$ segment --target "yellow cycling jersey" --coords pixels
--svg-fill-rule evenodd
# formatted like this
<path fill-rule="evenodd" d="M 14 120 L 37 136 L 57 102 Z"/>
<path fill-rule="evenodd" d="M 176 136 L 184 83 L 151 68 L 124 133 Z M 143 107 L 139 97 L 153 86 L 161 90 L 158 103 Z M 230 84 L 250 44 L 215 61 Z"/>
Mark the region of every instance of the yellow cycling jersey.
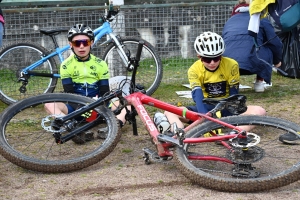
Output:
<path fill-rule="evenodd" d="M 219 66 L 216 70 L 212 72 L 206 69 L 204 65 L 201 60 L 196 61 L 188 70 L 188 77 L 191 88 L 193 89 L 201 87 L 205 99 L 206 98 L 217 98 L 221 97 L 223 98 L 229 96 L 229 87 L 238 87 L 240 78 L 239 71 L 238 63 L 234 60 L 230 58 L 226 57 L 222 57 Z"/>
<path fill-rule="evenodd" d="M 108 79 L 111 77 L 110 76 L 106 62 L 98 58 L 91 54 L 90 55 L 90 59 L 86 61 L 79 61 L 74 54 L 74 56 L 69 56 L 61 65 L 60 71 L 61 79 L 71 78 L 73 82 L 73 83 L 84 84 L 95 84 L 93 83 L 100 81 L 98 80 Z"/>

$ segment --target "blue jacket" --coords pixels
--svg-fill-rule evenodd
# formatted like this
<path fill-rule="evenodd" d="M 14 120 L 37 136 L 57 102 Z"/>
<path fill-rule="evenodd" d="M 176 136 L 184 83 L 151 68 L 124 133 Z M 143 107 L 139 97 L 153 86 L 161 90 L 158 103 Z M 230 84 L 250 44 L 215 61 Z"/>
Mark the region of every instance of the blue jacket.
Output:
<path fill-rule="evenodd" d="M 278 64 L 282 58 L 282 44 L 281 40 L 277 37 L 273 27 L 269 20 L 265 18 L 261 20 L 259 30 L 257 37 L 258 45 L 260 45 L 269 40 L 266 44 L 259 48 L 258 55 L 256 55 L 256 50 L 254 44 L 253 37 L 248 34 L 248 25 L 250 17 L 248 12 L 234 14 L 225 24 L 222 34 L 225 44 L 225 49 L 224 56 L 229 57 L 235 59 L 238 63 L 240 68 L 246 70 L 250 71 L 252 74 L 256 74 L 263 78 L 267 83 L 271 83 L 271 76 L 272 70 L 270 65 L 274 64 Z M 269 65 L 259 59 L 266 61 Z"/>

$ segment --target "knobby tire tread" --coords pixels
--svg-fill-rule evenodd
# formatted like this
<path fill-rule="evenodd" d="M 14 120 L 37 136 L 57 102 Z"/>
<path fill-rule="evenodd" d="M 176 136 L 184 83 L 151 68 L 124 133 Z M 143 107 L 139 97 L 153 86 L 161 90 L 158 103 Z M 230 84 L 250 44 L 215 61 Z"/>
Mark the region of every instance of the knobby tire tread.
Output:
<path fill-rule="evenodd" d="M 19 101 L 11 105 L 1 114 L 0 119 L 0 126 L 1 130 L 0 135 L 0 152 L 2 156 L 11 162 L 23 168 L 35 171 L 50 173 L 57 173 L 68 172 L 85 168 L 94 164 L 100 161 L 110 154 L 113 150 L 119 141 L 121 137 L 121 133 L 119 129 L 119 125 L 115 115 L 108 108 L 101 106 L 97 108 L 101 111 L 106 113 L 106 120 L 109 121 L 109 128 L 112 132 L 111 137 L 101 145 L 102 147 L 96 151 L 90 153 L 80 158 L 74 160 L 56 161 L 43 161 L 34 159 L 30 157 L 25 156 L 18 152 L 5 141 L 5 131 L 6 123 L 15 115 L 20 111 L 27 107 L 35 104 L 44 102 L 50 99 L 54 101 L 60 101 L 68 99 L 72 100 L 72 102 L 80 102 L 85 104 L 94 101 L 90 98 L 81 96 L 80 95 L 61 93 L 51 93 L 47 94 L 43 94 L 25 99 Z"/>
<path fill-rule="evenodd" d="M 298 162 L 293 168 L 288 170 L 283 173 L 277 174 L 272 176 L 260 178 L 245 179 L 229 178 L 225 178 L 212 175 L 203 171 L 199 169 L 195 169 L 185 155 L 184 149 L 177 147 L 174 152 L 175 159 L 177 168 L 188 178 L 193 182 L 207 188 L 223 191 L 232 192 L 254 192 L 268 190 L 284 186 L 292 183 L 300 179 L 300 163 Z M 275 127 L 280 126 L 285 127 L 288 129 L 292 129 L 299 132 L 300 131 L 300 127 L 296 124 L 292 122 L 277 118 L 273 117 L 265 116 L 233 116 L 220 119 L 229 124 L 239 123 L 244 123 L 248 124 L 252 122 L 259 122 L 262 124 L 270 125 Z M 217 124 L 209 121 L 204 123 L 197 126 L 187 133 L 186 138 L 190 138 L 198 132 L 206 128 L 206 131 L 210 128 L 215 126 Z"/>

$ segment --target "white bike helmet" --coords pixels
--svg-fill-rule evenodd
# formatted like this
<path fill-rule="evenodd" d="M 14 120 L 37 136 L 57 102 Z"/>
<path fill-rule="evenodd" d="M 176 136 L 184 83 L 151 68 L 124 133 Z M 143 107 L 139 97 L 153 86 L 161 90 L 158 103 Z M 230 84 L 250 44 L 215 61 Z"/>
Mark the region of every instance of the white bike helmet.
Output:
<path fill-rule="evenodd" d="M 197 37 L 194 43 L 194 47 L 197 53 L 198 54 L 202 57 L 216 57 L 222 55 L 225 50 L 225 44 L 223 38 L 219 35 L 215 33 L 211 32 L 204 32 Z"/>
<path fill-rule="evenodd" d="M 68 36 L 67 36 L 69 41 L 71 42 L 74 36 L 79 35 L 85 35 L 89 37 L 91 39 L 89 40 L 94 40 L 94 34 L 92 30 L 89 26 L 82 24 L 77 24 L 70 28 L 70 30 L 68 32 Z"/>

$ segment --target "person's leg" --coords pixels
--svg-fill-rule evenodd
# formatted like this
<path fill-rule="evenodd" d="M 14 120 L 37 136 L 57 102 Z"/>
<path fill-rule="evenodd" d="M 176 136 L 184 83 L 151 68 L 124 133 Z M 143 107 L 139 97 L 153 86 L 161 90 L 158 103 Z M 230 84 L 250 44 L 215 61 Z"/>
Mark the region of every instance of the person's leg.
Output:
<path fill-rule="evenodd" d="M 67 105 L 63 104 L 65 103 L 57 102 L 59 103 L 46 103 L 44 106 L 45 109 L 48 114 L 57 115 L 64 115 L 68 114 L 68 109 Z"/>
<path fill-rule="evenodd" d="M 119 121 L 121 129 L 125 124 L 126 122 L 125 116 L 126 114 L 126 109 L 125 108 L 121 110 L 121 113 L 116 116 Z M 113 112 L 118 106 L 119 104 L 119 101 L 115 101 L 111 103 L 110 107 Z M 131 106 L 127 106 L 127 109 L 130 110 L 131 110 Z"/>
<path fill-rule="evenodd" d="M 257 75 L 256 78 L 256 80 L 254 84 L 254 88 L 255 92 L 264 92 L 265 88 L 264 83 L 264 79 L 261 77 Z"/>
<path fill-rule="evenodd" d="M 164 114 L 167 118 L 169 122 L 171 125 L 171 131 L 173 131 L 172 128 L 172 124 L 176 123 L 177 127 L 180 128 L 184 128 L 184 125 L 182 121 L 180 121 L 185 119 L 182 119 L 177 115 L 173 113 L 166 111 L 165 110 Z"/>
<path fill-rule="evenodd" d="M 3 24 L 0 22 L 0 47 L 2 47 L 3 42 L 4 28 Z"/>
<path fill-rule="evenodd" d="M 242 115 L 264 115 L 266 114 L 266 110 L 260 106 L 256 106 L 250 105 L 251 106 L 247 106 L 247 111 L 241 114 Z M 238 126 L 244 129 L 245 131 L 249 131 L 253 129 L 255 127 L 253 126 Z"/>
<path fill-rule="evenodd" d="M 182 123 L 189 123 L 190 121 L 182 117 L 170 112 L 166 111 L 164 113 L 166 117 L 167 117 L 169 122 L 171 125 L 171 131 L 173 131 L 172 128 L 172 124 L 176 123 L 177 127 L 180 128 L 184 128 L 184 124 Z M 196 106 L 189 106 L 187 107 L 180 107 L 182 108 L 186 108 L 188 110 L 192 111 L 197 112 L 197 110 Z"/>
<path fill-rule="evenodd" d="M 247 111 L 241 114 L 242 115 L 264 115 L 266 114 L 266 110 L 260 106 L 259 106 L 249 105 L 251 106 L 247 106 Z"/>

